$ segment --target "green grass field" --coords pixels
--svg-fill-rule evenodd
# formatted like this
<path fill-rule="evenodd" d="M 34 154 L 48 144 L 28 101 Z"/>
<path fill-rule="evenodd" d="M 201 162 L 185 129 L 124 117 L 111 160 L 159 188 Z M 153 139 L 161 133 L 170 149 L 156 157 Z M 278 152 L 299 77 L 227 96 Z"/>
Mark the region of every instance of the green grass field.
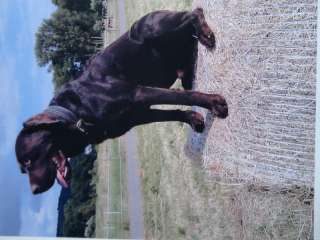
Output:
<path fill-rule="evenodd" d="M 211 198 L 218 202 L 222 203 L 221 194 L 216 194 L 219 190 L 219 185 L 213 185 L 204 178 L 201 167 L 201 160 L 190 159 L 184 153 L 184 145 L 186 144 L 187 134 L 189 127 L 178 123 L 157 123 L 145 126 L 139 128 L 139 154 L 143 171 L 144 216 L 147 239 L 210 239 L 210 235 L 214 228 L 212 223 L 217 215 L 217 210 L 213 209 L 208 203 L 209 199 Z"/>

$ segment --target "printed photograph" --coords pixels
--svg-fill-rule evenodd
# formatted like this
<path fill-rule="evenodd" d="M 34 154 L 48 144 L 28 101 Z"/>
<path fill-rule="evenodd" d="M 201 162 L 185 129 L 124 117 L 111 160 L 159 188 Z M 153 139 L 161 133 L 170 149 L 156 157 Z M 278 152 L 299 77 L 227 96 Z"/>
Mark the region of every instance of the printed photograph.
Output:
<path fill-rule="evenodd" d="M 0 0 L 0 100 L 2 133 L 0 137 L 0 237 L 57 237 L 120 239 L 135 239 L 268 240 L 314 239 L 314 203 L 316 115 L 317 15 L 318 2 L 313 0 L 40 0 Z"/>

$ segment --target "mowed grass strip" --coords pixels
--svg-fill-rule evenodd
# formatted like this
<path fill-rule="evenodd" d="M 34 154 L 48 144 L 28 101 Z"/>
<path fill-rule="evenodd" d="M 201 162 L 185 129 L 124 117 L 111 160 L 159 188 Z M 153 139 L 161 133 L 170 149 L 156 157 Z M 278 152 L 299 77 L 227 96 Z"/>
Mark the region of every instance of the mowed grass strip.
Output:
<path fill-rule="evenodd" d="M 127 173 L 124 146 L 121 139 L 112 139 L 114 140 L 109 140 L 99 145 L 98 154 L 98 180 L 97 184 L 96 227 L 96 238 L 129 238 L 129 228 L 127 186 Z"/>
<path fill-rule="evenodd" d="M 124 238 L 129 237 L 127 201 L 126 186 L 126 173 L 124 153 L 120 139 L 115 139 L 110 141 L 108 145 L 110 148 L 110 154 L 108 158 L 110 162 L 109 166 L 110 170 L 110 174 L 109 181 L 110 191 L 108 195 L 109 199 L 109 205 L 108 209 L 109 213 L 108 220 L 109 233 L 107 237 L 110 238 Z"/>
<path fill-rule="evenodd" d="M 107 156 L 107 143 L 106 142 L 102 143 L 98 146 L 97 167 L 97 182 L 96 189 L 97 193 L 96 212 L 96 225 L 95 234 L 96 238 L 102 238 L 106 237 L 107 232 L 106 234 L 107 219 L 105 213 L 105 212 L 107 208 L 107 170 L 108 168 L 107 163 L 108 165 Z"/>

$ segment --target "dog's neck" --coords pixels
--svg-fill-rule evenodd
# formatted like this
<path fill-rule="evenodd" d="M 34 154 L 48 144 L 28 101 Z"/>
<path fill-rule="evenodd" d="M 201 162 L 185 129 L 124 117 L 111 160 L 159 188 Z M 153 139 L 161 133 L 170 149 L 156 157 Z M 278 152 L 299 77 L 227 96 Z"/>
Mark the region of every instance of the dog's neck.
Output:
<path fill-rule="evenodd" d="M 76 116 L 77 115 L 70 110 L 64 107 L 56 105 L 50 105 L 44 112 L 54 117 L 62 120 L 68 123 L 73 125 L 75 129 L 79 130 L 81 133 L 87 137 L 89 137 L 90 128 L 94 127 L 93 126 L 93 124 L 86 122 L 82 119 Z"/>

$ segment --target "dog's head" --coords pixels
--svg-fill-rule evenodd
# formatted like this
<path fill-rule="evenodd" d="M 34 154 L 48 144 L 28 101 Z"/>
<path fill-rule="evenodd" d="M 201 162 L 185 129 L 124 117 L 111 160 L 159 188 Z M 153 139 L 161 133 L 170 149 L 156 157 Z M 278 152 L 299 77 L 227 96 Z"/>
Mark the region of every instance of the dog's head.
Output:
<path fill-rule="evenodd" d="M 24 126 L 17 138 L 15 147 L 17 160 L 22 173 L 28 173 L 31 189 L 34 194 L 41 193 L 48 190 L 54 183 L 55 179 L 64 187 L 68 187 L 71 179 L 71 170 L 68 158 L 81 153 L 86 145 L 86 142 L 80 134 L 78 130 L 77 132 L 69 123 L 49 116 L 44 112 L 33 117 L 24 123 Z"/>

